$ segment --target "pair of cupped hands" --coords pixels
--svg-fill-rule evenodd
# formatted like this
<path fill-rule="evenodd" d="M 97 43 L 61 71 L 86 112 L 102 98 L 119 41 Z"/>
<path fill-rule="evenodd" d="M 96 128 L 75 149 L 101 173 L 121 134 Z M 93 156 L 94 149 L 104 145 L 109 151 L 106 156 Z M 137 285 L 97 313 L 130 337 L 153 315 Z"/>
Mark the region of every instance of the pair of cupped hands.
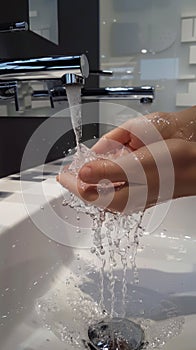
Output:
<path fill-rule="evenodd" d="M 122 212 L 128 214 L 151 207 L 156 204 L 175 198 L 194 195 L 196 194 L 196 106 L 182 111 L 174 113 L 166 113 L 162 112 L 152 113 L 146 116 L 138 117 L 130 120 L 106 134 L 91 148 L 97 154 L 99 159 L 89 162 L 82 166 L 78 173 L 78 176 L 74 176 L 67 168 L 57 176 L 57 180 L 63 186 L 87 203 L 115 212 Z"/>

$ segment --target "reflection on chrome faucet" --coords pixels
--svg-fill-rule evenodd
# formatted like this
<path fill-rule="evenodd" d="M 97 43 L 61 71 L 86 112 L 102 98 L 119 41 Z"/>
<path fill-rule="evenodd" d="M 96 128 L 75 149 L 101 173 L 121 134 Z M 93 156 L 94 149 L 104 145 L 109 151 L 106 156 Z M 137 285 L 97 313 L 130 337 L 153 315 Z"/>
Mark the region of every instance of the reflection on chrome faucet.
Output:
<path fill-rule="evenodd" d="M 79 84 L 83 85 L 85 80 L 89 74 L 89 68 L 88 61 L 86 56 L 82 54 L 78 56 L 57 56 L 43 57 L 23 59 L 9 60 L 0 60 L 0 99 L 4 99 L 12 97 L 16 99 L 15 100 L 16 110 L 19 110 L 18 98 L 17 93 L 17 83 L 20 81 L 32 81 L 36 80 L 49 81 L 57 81 L 58 79 L 60 85 L 65 86 L 69 84 Z"/>
<path fill-rule="evenodd" d="M 0 33 L 13 32 L 23 31 L 27 31 L 28 29 L 28 23 L 25 21 L 21 21 L 19 22 L 12 22 L 4 23 L 0 23 Z"/>

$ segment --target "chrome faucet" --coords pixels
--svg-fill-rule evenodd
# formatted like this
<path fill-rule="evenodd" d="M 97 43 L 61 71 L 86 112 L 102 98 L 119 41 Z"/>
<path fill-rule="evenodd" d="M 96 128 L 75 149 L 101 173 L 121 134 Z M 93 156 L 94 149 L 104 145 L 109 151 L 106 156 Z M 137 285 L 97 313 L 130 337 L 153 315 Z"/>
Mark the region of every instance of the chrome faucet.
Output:
<path fill-rule="evenodd" d="M 28 23 L 25 21 L 22 21 L 18 22 L 14 22 L 0 23 L 0 33 L 14 32 L 23 31 L 27 31 L 28 29 Z"/>
<path fill-rule="evenodd" d="M 143 104 L 148 104 L 152 103 L 155 97 L 155 90 L 153 86 L 133 86 L 131 87 L 114 87 L 92 88 L 87 88 L 83 87 L 81 91 L 81 96 L 82 100 L 139 100 Z M 39 98 L 41 99 L 46 98 L 50 98 L 51 107 L 54 108 L 54 102 L 62 101 L 67 99 L 65 87 L 57 85 L 52 87 L 47 90 L 39 90 L 33 91 L 32 98 Z M 110 74 L 108 73 L 103 73 L 104 74 Z"/>
<path fill-rule="evenodd" d="M 112 100 L 110 99 L 117 100 L 139 100 L 142 104 L 152 103 L 154 99 L 155 94 L 153 86 L 133 86 L 129 87 L 109 87 L 99 88 L 91 89 L 93 88 L 85 89 L 85 87 L 82 91 L 82 95 L 83 99 L 87 100 L 91 99 L 106 100 Z"/>
<path fill-rule="evenodd" d="M 15 98 L 15 102 L 16 110 L 19 110 L 18 96 L 17 91 L 17 83 L 20 81 L 30 81 L 39 80 L 51 82 L 55 82 L 58 80 L 60 85 L 64 86 L 72 84 L 79 84 L 83 85 L 85 81 L 89 74 L 89 67 L 87 58 L 84 54 L 76 56 L 57 56 L 43 57 L 23 59 L 9 60 L 0 60 L 0 99 L 6 99 L 6 96 L 10 98 L 11 96 Z"/>

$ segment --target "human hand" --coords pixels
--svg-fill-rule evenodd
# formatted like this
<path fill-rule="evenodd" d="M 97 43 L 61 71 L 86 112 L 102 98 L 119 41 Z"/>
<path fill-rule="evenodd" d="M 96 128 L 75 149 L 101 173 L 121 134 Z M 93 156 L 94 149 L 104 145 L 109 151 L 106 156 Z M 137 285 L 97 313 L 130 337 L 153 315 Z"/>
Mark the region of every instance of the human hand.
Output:
<path fill-rule="evenodd" d="M 111 160 L 106 159 L 95 161 L 85 165 L 80 171 L 77 179 L 68 172 L 60 174 L 58 179 L 60 183 L 85 201 L 115 211 L 130 213 L 134 211 L 142 210 L 155 204 L 169 199 L 196 194 L 196 190 L 195 181 L 196 177 L 195 152 L 195 125 L 193 115 L 195 116 L 195 108 L 186 110 L 184 115 L 180 112 L 175 114 L 169 113 L 153 113 L 147 116 L 131 120 L 107 134 L 93 147 L 94 151 L 101 154 L 115 151 L 115 157 Z M 105 179 L 109 180 L 111 185 L 103 189 L 98 184 Z"/>
<path fill-rule="evenodd" d="M 97 206 L 106 208 L 112 211 L 124 212 L 129 214 L 136 211 L 143 210 L 156 204 L 174 198 L 196 194 L 196 190 L 195 181 L 196 177 L 195 148 L 195 143 L 176 139 L 170 139 L 172 140 L 162 141 L 143 147 L 136 151 L 115 159 L 113 161 L 104 159 L 91 162 L 84 166 L 80 171 L 78 177 L 73 176 L 70 172 L 66 172 L 59 175 L 59 182 L 80 198 Z M 105 179 L 109 180 L 111 184 L 118 184 L 102 190 L 97 184 Z"/>
<path fill-rule="evenodd" d="M 102 154 L 110 152 L 115 148 L 125 146 L 132 150 L 136 150 L 141 147 L 158 141 L 176 138 L 189 141 L 196 141 L 196 106 L 179 112 L 165 113 L 167 112 L 158 112 L 128 120 L 128 121 L 103 136 L 95 145 L 92 149 L 96 152 Z"/>

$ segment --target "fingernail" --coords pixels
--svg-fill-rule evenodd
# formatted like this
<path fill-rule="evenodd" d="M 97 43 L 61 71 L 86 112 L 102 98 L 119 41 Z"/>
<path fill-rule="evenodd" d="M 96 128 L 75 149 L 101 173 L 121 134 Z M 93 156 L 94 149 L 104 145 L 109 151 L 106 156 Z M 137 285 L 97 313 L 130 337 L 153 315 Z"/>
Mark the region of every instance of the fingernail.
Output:
<path fill-rule="evenodd" d="M 80 170 L 79 175 L 82 181 L 85 181 L 83 182 L 90 180 L 90 179 L 92 175 L 92 171 L 91 167 L 87 166 L 85 166 Z"/>

